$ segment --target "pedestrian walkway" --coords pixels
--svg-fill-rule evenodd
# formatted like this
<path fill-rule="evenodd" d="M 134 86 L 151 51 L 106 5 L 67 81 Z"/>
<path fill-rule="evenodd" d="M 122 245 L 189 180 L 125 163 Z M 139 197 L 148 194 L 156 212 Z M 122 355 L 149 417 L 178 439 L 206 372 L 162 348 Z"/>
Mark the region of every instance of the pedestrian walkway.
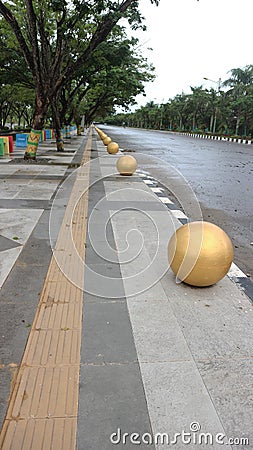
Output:
<path fill-rule="evenodd" d="M 235 439 L 236 449 L 253 448 L 252 409 L 252 304 L 243 291 L 227 277 L 214 286 L 200 289 L 177 283 L 168 268 L 166 245 L 173 231 L 181 225 L 180 217 L 172 213 L 143 180 L 143 173 L 149 169 L 145 157 L 136 155 L 140 169 L 131 177 L 119 176 L 115 166 L 118 156 L 109 155 L 92 129 L 84 138 L 75 140 L 72 145 L 77 151 L 65 165 L 58 160 L 56 165 L 1 165 L 7 172 L 2 172 L 0 208 L 4 218 L 0 243 L 2 253 L 9 252 L 0 269 L 1 289 L 0 294 L 2 351 L 0 365 L 2 420 L 6 411 L 1 435 L 0 448 L 4 450 L 101 450 L 143 448 L 161 449 L 170 448 L 211 449 L 234 448 L 231 438 Z M 55 253 L 51 254 L 49 230 Z M 36 183 L 39 179 L 40 194 L 36 193 Z M 23 180 L 29 181 L 29 190 Z M 19 220 L 25 220 L 19 229 Z M 76 172 L 73 167 L 80 164 Z M 10 393 L 8 408 L 6 401 Z"/>
<path fill-rule="evenodd" d="M 83 153 L 82 144 L 83 138 L 72 138 L 72 143 L 68 145 L 72 153 L 54 154 L 55 146 L 46 144 L 42 145 L 39 156 L 40 160 L 51 161 L 55 164 L 5 164 L 2 171 L 2 184 L 1 201 L 4 207 L 1 211 L 2 231 L 5 247 L 1 253 L 1 279 L 2 283 L 1 308 L 3 351 L 1 376 L 3 388 L 1 392 L 1 410 L 3 415 L 6 410 L 6 400 L 10 392 L 10 378 L 13 377 L 11 397 L 2 432 L 4 440 L 0 448 L 42 448 L 40 442 L 47 435 L 47 448 L 50 448 L 50 429 L 64 429 L 64 442 L 67 443 L 67 433 L 72 440 L 68 448 L 73 447 L 77 410 L 78 374 L 79 367 L 74 360 L 80 353 L 80 327 L 78 328 L 81 318 L 82 290 L 77 289 L 65 280 L 53 257 L 49 263 L 51 254 L 48 225 L 52 197 L 58 185 L 67 174 L 68 167 L 78 155 L 74 155 L 78 149 Z M 78 216 L 78 224 L 82 223 L 82 228 L 75 225 L 79 246 L 85 237 L 85 220 L 83 220 L 83 202 L 88 202 L 85 198 L 76 210 Z M 64 231 L 69 216 L 66 209 L 57 244 L 66 257 L 67 247 Z M 60 448 L 60 430 L 52 435 L 52 448 Z M 69 205 L 73 202 L 79 185 L 75 182 L 69 200 Z M 61 419 L 54 420 L 56 414 L 57 418 L 65 417 L 65 405 L 70 415 L 63 428 Z M 89 156 L 89 150 L 85 149 L 81 165 Z M 62 392 L 68 396 L 67 406 L 62 399 Z M 23 358 L 21 359 L 29 330 L 30 332 Z M 37 307 L 39 292 L 42 288 L 40 299 Z M 72 323 L 72 332 L 68 333 L 69 327 Z M 68 385 L 68 379 L 72 380 L 70 388 Z M 71 353 L 76 345 L 76 354 Z M 67 291 L 70 298 L 71 304 L 67 298 Z M 64 210 L 59 212 L 63 215 Z M 49 268 L 46 276 L 48 263 Z"/>

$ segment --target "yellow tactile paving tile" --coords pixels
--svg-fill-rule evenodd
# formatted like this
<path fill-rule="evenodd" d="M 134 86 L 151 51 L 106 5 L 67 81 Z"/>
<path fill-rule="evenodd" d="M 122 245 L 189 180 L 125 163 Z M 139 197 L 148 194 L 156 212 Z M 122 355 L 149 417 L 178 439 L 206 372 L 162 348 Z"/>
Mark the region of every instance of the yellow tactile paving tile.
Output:
<path fill-rule="evenodd" d="M 0 450 L 74 450 L 76 446 L 76 439 L 81 341 L 82 323 L 82 313 L 84 274 L 84 266 L 82 261 L 85 254 L 85 248 L 88 202 L 88 193 L 83 194 L 88 186 L 89 174 L 88 165 L 82 168 L 78 174 L 71 193 L 57 241 L 42 291 L 32 327 L 17 376 L 13 388 L 6 416 L 0 437 Z M 91 143 L 91 132 L 83 156 L 83 163 L 89 162 Z M 78 253 L 81 263 L 76 266 L 76 253 Z M 73 277 L 74 283 L 70 281 Z"/>
<path fill-rule="evenodd" d="M 62 330 L 50 330 L 50 329 L 31 332 L 31 338 L 29 341 L 25 351 L 24 358 L 28 366 L 37 366 L 60 365 L 70 365 L 79 363 L 80 355 L 81 336 L 80 335 L 81 328 L 79 325 L 79 329 L 73 330 L 66 328 Z"/>
<path fill-rule="evenodd" d="M 17 379 L 15 389 L 15 397 L 11 400 L 12 406 L 7 413 L 6 420 L 13 420 L 33 419 L 59 417 L 64 418 L 77 416 L 78 398 L 79 366 L 72 366 L 40 367 L 24 367 Z"/>
<path fill-rule="evenodd" d="M 43 450 L 56 449 L 67 450 L 75 448 L 76 434 L 77 423 L 75 418 L 69 418 L 65 419 L 57 418 L 55 419 L 34 419 L 18 421 L 13 421 L 4 425 L 3 433 L 5 434 L 5 439 L 1 450 L 11 450 L 15 449 L 24 450 L 36 450 L 38 449 Z"/>
<path fill-rule="evenodd" d="M 70 303 L 53 303 L 48 307 L 45 303 L 41 304 L 40 309 L 37 320 L 35 326 L 36 330 L 43 329 L 51 329 L 51 328 L 55 330 L 60 329 L 80 329 L 80 318 L 82 311 L 81 301 L 76 304 L 72 302 Z"/>
<path fill-rule="evenodd" d="M 44 286 L 42 293 L 43 297 L 42 298 L 42 302 L 46 304 L 49 308 L 52 303 L 70 303 L 68 302 L 74 303 L 82 301 L 82 297 L 83 295 L 82 291 L 74 286 L 67 280 L 64 275 L 61 282 L 61 289 L 59 289 L 59 282 L 55 281 L 48 281 L 46 286 Z"/>

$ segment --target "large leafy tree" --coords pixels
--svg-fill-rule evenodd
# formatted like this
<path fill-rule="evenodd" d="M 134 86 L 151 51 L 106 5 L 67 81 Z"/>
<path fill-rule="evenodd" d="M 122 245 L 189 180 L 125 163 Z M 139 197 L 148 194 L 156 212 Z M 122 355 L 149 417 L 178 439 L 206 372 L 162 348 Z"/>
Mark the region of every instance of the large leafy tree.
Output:
<path fill-rule="evenodd" d="M 127 109 L 131 105 L 135 103 L 135 97 L 144 91 L 144 83 L 153 79 L 152 72 L 153 68 L 147 64 L 146 60 L 139 55 L 135 54 L 132 49 L 132 43 L 129 41 L 123 41 L 113 55 L 114 62 L 110 62 L 108 66 L 94 75 L 84 98 L 86 118 L 86 122 L 90 123 L 97 115 L 104 116 L 118 107 Z"/>
<path fill-rule="evenodd" d="M 142 24 L 142 18 L 138 9 L 139 1 L 135 0 L 101 0 L 97 1 L 91 0 L 24 0 L 26 1 L 16 0 L 15 2 L 0 1 L 0 13 L 7 23 L 23 56 L 32 77 L 35 89 L 35 104 L 33 122 L 33 129 L 25 155 L 27 159 L 36 158 L 36 146 L 38 142 L 38 131 L 43 128 L 49 104 L 56 113 L 61 91 L 66 84 L 75 78 L 81 68 L 88 63 L 93 53 L 108 37 L 115 26 L 121 18 L 126 18 L 133 28 Z M 159 0 L 149 0 L 158 6 Z M 80 42 L 80 46 L 75 44 Z"/>
<path fill-rule="evenodd" d="M 117 29 L 109 41 L 101 44 L 99 48 L 94 54 L 90 64 L 81 71 L 79 78 L 62 90 L 61 101 L 61 121 L 68 124 L 74 117 L 76 124 L 80 119 L 80 115 L 85 115 L 87 125 L 98 115 L 103 116 L 113 111 L 115 107 L 121 107 L 126 108 L 135 102 L 135 97 L 144 91 L 144 83 L 153 79 L 153 66 L 148 64 L 145 58 L 136 50 L 137 44 L 137 40 L 132 38 L 128 38 L 122 29 Z"/>
<path fill-rule="evenodd" d="M 0 92 L 0 116 L 1 128 L 5 127 L 7 119 L 11 122 L 15 118 L 19 125 L 22 117 L 28 124 L 31 108 L 34 103 L 34 98 L 33 91 L 34 89 L 32 77 L 27 69 L 24 59 L 14 37 L 10 34 L 6 22 L 0 18 Z"/>

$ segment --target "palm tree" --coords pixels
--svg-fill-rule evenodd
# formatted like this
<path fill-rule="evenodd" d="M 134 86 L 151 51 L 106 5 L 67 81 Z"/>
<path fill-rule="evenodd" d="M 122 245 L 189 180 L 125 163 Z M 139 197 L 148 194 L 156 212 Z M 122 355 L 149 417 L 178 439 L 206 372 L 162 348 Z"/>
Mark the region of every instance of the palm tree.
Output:
<path fill-rule="evenodd" d="M 251 95 L 252 90 L 253 78 L 253 65 L 248 65 L 243 68 L 235 68 L 230 71 L 231 76 L 223 82 L 223 85 L 231 88 L 227 91 L 227 95 L 231 98 L 231 103 L 233 108 L 234 116 L 236 120 L 235 134 L 238 135 L 239 128 L 242 117 L 244 117 L 244 123 L 246 128 L 247 118 L 247 113 L 252 114 L 252 111 L 248 111 L 249 104 L 248 101 L 245 101 L 247 95 Z"/>

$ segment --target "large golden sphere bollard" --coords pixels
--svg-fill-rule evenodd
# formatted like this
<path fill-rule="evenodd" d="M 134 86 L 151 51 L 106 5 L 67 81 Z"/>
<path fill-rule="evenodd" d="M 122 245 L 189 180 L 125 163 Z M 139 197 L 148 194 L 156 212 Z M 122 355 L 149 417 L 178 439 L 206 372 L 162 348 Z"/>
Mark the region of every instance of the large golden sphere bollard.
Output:
<path fill-rule="evenodd" d="M 118 158 L 116 165 L 118 172 L 122 175 L 132 175 L 136 170 L 137 166 L 137 162 L 135 158 L 133 156 L 129 155 L 125 155 Z"/>
<path fill-rule="evenodd" d="M 107 137 L 103 138 L 103 142 L 106 147 L 111 141 L 112 141 L 110 137 L 106 136 Z"/>
<path fill-rule="evenodd" d="M 118 143 L 114 142 L 110 142 L 107 146 L 107 152 L 110 154 L 115 154 L 119 151 L 119 147 Z"/>
<path fill-rule="evenodd" d="M 223 278 L 228 272 L 233 260 L 234 255 L 232 243 L 227 234 L 219 227 L 211 223 L 198 221 L 199 222 L 191 222 L 180 227 L 172 236 L 168 245 L 168 256 L 170 265 L 172 270 L 179 280 L 193 286 L 209 286 L 214 284 Z"/>

